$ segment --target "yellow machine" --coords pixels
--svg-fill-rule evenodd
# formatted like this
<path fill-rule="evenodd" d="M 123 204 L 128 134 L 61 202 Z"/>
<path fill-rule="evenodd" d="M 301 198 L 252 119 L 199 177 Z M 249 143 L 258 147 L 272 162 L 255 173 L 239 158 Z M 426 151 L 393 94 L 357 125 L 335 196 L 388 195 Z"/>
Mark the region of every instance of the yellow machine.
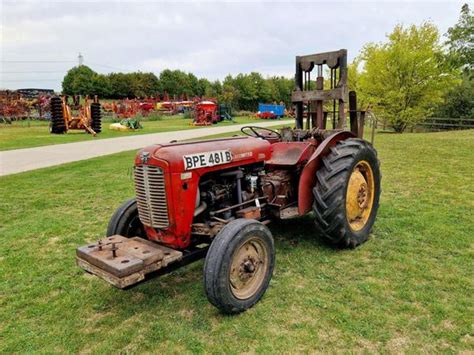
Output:
<path fill-rule="evenodd" d="M 58 97 L 53 97 L 51 100 L 51 115 L 50 132 L 54 134 L 60 134 L 68 132 L 70 130 L 84 130 L 94 136 L 101 131 L 101 107 L 96 95 L 94 98 L 93 103 L 89 104 L 89 98 L 86 96 L 84 105 L 80 107 L 78 116 L 73 116 L 71 108 L 67 102 L 67 97 L 63 96 L 62 98 Z"/>

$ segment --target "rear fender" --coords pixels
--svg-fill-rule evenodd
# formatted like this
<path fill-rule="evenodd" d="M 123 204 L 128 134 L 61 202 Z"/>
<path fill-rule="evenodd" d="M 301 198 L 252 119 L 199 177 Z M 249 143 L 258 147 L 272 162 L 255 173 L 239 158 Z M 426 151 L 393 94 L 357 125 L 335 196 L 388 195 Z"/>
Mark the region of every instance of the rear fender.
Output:
<path fill-rule="evenodd" d="M 313 202 L 313 194 L 312 190 L 316 183 L 316 173 L 320 165 L 322 157 L 328 154 L 331 147 L 335 146 L 338 141 L 341 141 L 346 139 L 356 137 L 351 131 L 339 131 L 326 138 L 317 148 L 304 167 L 300 177 L 298 189 L 298 211 L 300 215 L 305 214 L 311 210 Z"/>

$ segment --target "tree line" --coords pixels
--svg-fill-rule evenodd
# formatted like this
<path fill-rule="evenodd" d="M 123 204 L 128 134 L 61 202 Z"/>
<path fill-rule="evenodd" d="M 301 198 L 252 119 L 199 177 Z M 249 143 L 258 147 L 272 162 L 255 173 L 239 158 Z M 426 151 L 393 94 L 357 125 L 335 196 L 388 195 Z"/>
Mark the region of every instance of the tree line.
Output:
<path fill-rule="evenodd" d="M 474 118 L 474 15 L 466 3 L 462 8 L 458 22 L 442 36 L 436 26 L 430 22 L 408 26 L 397 25 L 384 42 L 366 44 L 348 68 L 348 81 L 350 90 L 356 90 L 358 94 L 359 106 L 363 108 L 370 107 L 376 115 L 400 132 L 430 116 L 461 118 Z M 264 77 L 259 73 L 228 75 L 222 82 L 218 80 L 212 81 L 178 70 L 164 70 L 157 76 L 152 73 L 113 73 L 105 75 L 97 73 L 83 65 L 71 69 L 64 78 L 62 85 L 64 94 L 98 95 L 103 98 L 130 98 L 162 95 L 166 93 L 171 97 L 194 96 L 216 98 L 222 102 L 230 104 L 237 109 L 255 111 L 259 102 L 282 102 L 288 106 L 291 106 L 291 93 L 294 87 L 294 78 L 277 77 Z"/>
<path fill-rule="evenodd" d="M 169 98 L 194 97 L 218 98 L 218 100 L 229 104 L 236 108 L 244 110 L 256 110 L 259 102 L 283 102 L 290 106 L 290 98 L 294 80 L 277 76 L 265 78 L 259 73 L 253 72 L 249 74 L 228 75 L 222 82 L 218 80 L 213 81 L 203 78 L 197 78 L 194 74 L 181 71 L 165 69 L 157 76 L 153 73 L 145 73 L 141 72 L 100 74 L 85 65 L 80 65 L 69 70 L 62 82 L 62 90 L 65 95 L 97 95 L 101 98 L 115 99 L 152 97 L 168 95 Z"/>

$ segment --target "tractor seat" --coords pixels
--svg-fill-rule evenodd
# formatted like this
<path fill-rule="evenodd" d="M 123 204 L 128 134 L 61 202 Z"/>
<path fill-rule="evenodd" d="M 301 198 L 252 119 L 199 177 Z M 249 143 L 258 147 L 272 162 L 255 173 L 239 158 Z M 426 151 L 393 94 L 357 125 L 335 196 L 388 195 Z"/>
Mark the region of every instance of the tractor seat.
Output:
<path fill-rule="evenodd" d="M 270 160 L 266 161 L 266 165 L 283 166 L 292 166 L 303 161 L 308 160 L 311 155 L 314 151 L 314 146 L 306 142 L 280 142 L 272 144 L 272 156 Z"/>

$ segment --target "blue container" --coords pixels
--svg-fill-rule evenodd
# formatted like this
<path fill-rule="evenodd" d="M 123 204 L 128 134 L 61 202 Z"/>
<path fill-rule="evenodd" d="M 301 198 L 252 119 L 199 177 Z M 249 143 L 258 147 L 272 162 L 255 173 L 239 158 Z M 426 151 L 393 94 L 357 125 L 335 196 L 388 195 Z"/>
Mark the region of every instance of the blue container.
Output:
<path fill-rule="evenodd" d="M 258 111 L 262 113 L 266 112 L 270 112 L 281 118 L 282 117 L 284 116 L 285 105 L 281 105 L 267 104 L 259 103 L 258 110 Z"/>

